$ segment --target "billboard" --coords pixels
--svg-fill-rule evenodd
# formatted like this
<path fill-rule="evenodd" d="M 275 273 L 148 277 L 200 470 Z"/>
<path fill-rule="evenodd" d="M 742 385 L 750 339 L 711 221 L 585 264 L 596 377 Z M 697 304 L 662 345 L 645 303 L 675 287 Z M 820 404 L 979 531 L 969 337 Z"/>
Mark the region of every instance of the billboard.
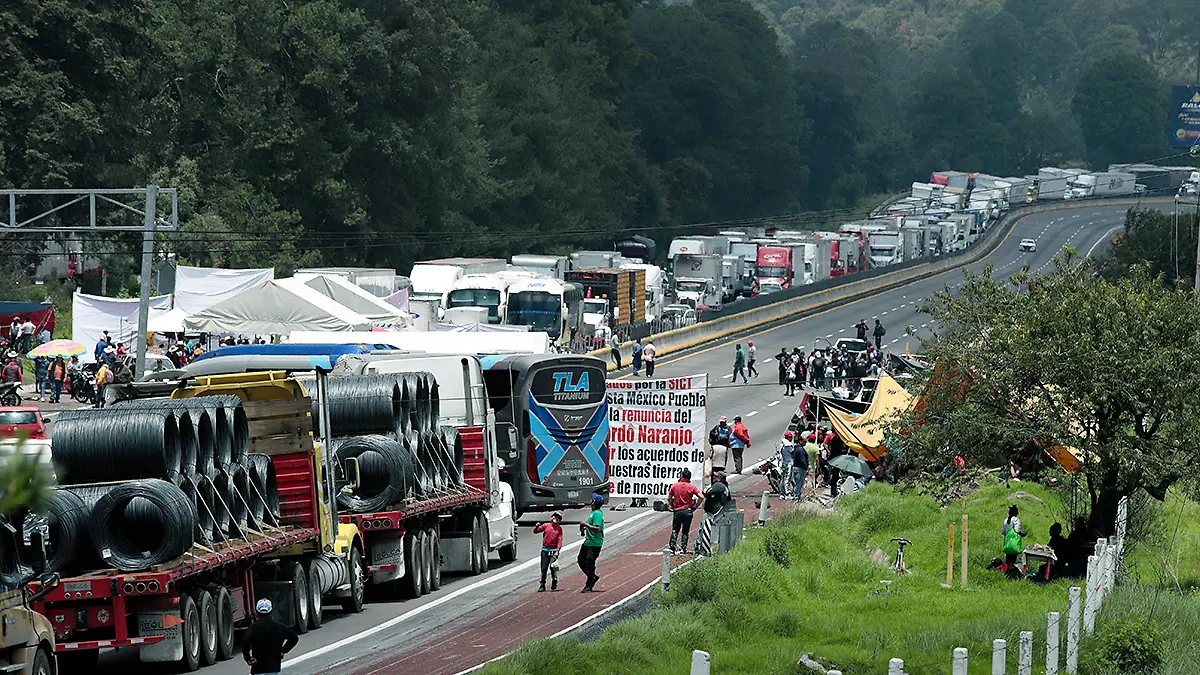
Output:
<path fill-rule="evenodd" d="M 665 499 L 668 490 L 684 468 L 690 469 L 693 484 L 702 486 L 707 437 L 706 413 L 707 374 L 665 379 L 611 380 L 606 381 L 609 416 L 609 452 L 611 479 L 614 486 L 612 494 L 619 497 Z"/>
<path fill-rule="evenodd" d="M 1182 85 L 1172 86 L 1171 111 L 1171 143 L 1173 147 L 1189 148 L 1200 144 L 1200 86 Z"/>

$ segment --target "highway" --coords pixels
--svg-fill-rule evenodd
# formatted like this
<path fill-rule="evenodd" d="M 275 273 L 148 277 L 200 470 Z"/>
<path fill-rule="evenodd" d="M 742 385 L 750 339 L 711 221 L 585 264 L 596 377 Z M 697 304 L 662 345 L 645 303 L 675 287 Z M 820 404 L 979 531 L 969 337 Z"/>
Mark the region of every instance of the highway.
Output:
<path fill-rule="evenodd" d="M 438 670 L 438 662 L 415 669 L 413 651 L 425 646 L 430 659 L 475 621 L 503 621 L 505 605 L 542 603 L 547 621 L 538 634 L 549 635 L 571 625 L 556 623 L 557 609 L 578 601 L 579 574 L 573 563 L 579 537 L 575 525 L 584 512 L 568 512 L 564 525 L 569 549 L 563 556 L 565 592 L 535 595 L 539 539 L 530 532 L 538 514 L 527 515 L 521 525 L 518 562 L 502 565 L 493 557 L 491 572 L 479 577 L 444 577 L 443 589 L 415 601 L 374 602 L 359 615 L 344 615 L 332 608 L 325 613 L 325 626 L 302 637 L 299 647 L 284 661 L 284 671 L 292 675 L 392 672 L 454 672 L 461 669 L 457 660 L 451 670 Z M 878 317 L 888 329 L 883 348 L 893 351 L 920 350 L 919 338 L 933 335 L 927 318 L 916 311 L 921 300 L 939 289 L 958 286 L 964 275 L 960 268 L 730 341 L 660 359 L 655 377 L 709 373 L 708 411 L 710 426 L 719 415 L 742 415 L 755 444 L 747 454 L 746 466 L 772 452 L 799 399 L 783 397 L 773 356 L 781 347 L 811 350 L 813 345 L 855 335 L 853 326 L 862 317 L 872 324 Z M 997 279 L 1015 273 L 1026 263 L 1035 271 L 1049 272 L 1053 256 L 1067 243 L 1083 254 L 1098 254 L 1122 224 L 1127 206 L 1096 205 L 1024 216 L 987 259 L 968 266 L 977 273 L 992 263 Z M 669 516 L 644 509 L 605 512 L 609 529 L 599 571 L 603 576 L 610 549 L 615 554 L 639 539 L 669 530 Z M 749 338 L 757 345 L 759 377 L 746 384 L 732 384 L 733 342 L 745 344 Z M 160 666 L 136 666 L 134 655 L 112 654 L 104 657 L 105 672 L 163 672 Z M 238 659 L 202 670 L 215 675 L 242 675 L 247 669 Z M 499 655 L 495 645 L 454 645 L 457 650 L 476 648 L 479 655 L 466 666 L 472 666 Z M 1037 252 L 1019 252 L 1017 243 L 1025 237 L 1037 240 Z M 735 492 L 753 478 L 739 475 L 730 479 Z M 904 333 L 908 325 L 914 326 L 914 337 Z M 610 605 L 621 598 L 603 598 Z M 617 376 L 629 377 L 628 368 Z"/>

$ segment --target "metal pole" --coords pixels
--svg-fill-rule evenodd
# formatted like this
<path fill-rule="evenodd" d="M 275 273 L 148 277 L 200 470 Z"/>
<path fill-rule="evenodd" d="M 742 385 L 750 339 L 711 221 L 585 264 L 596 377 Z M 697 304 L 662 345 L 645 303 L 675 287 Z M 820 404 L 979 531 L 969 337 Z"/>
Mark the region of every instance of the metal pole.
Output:
<path fill-rule="evenodd" d="M 671 563 L 672 551 L 664 548 L 663 553 L 662 565 L 661 586 L 662 592 L 665 593 L 669 590 L 671 570 Z"/>
<path fill-rule="evenodd" d="M 1195 273 L 1195 289 L 1200 291 L 1200 190 L 1198 190 L 1196 196 L 1196 213 L 1198 229 L 1197 236 L 1197 244 L 1196 253 L 1197 253 Z"/>
<path fill-rule="evenodd" d="M 961 586 L 963 589 L 967 588 L 968 570 L 968 517 L 965 513 L 962 517 L 961 532 L 961 565 L 960 563 Z"/>
<path fill-rule="evenodd" d="M 156 231 L 157 227 L 156 208 L 158 185 L 149 184 L 146 189 L 146 201 L 143 231 L 143 244 L 141 270 L 140 298 L 138 320 L 136 362 L 133 376 L 135 381 L 140 379 L 145 370 L 147 343 L 150 286 Z"/>
<path fill-rule="evenodd" d="M 764 491 L 761 498 L 758 519 L 758 524 L 760 527 L 765 525 L 767 521 L 767 513 L 769 506 L 769 491 Z"/>

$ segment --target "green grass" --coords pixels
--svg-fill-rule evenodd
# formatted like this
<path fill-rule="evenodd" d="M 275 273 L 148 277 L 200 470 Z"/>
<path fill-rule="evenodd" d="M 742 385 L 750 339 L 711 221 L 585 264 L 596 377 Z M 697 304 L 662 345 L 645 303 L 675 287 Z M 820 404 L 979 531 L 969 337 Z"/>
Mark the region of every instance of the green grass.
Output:
<path fill-rule="evenodd" d="M 1013 493 L 1020 489 L 1032 496 L 1016 499 L 1031 542 L 1046 541 L 1049 526 L 1062 510 L 1054 493 L 1025 482 L 1008 489 L 991 479 L 976 493 L 943 509 L 931 498 L 899 494 L 886 485 L 875 485 L 849 498 L 833 515 L 822 517 L 790 512 L 765 530 L 747 530 L 747 539 L 728 555 L 694 564 L 674 575 L 668 597 L 656 596 L 654 608 L 640 617 L 612 626 L 595 643 L 583 644 L 573 638 L 529 642 L 510 657 L 483 670 L 489 675 L 517 675 L 687 673 L 693 648 L 711 652 L 714 674 L 794 674 L 806 671 L 795 664 L 803 653 L 837 665 L 848 675 L 886 672 L 889 658 L 904 658 L 909 673 L 948 672 L 953 647 L 964 646 L 971 650 L 971 674 L 990 672 L 990 644 L 995 637 L 1009 639 L 1011 668 L 1015 671 L 1017 634 L 1027 629 L 1043 640 L 1047 611 L 1066 612 L 1067 581 L 1043 585 L 1011 581 L 984 569 L 1002 545 L 999 531 Z M 944 589 L 948 524 L 960 524 L 964 512 L 970 519 L 969 589 Z M 892 537 L 905 537 L 915 543 L 905 552 L 912 574 L 894 580 L 892 595 L 867 596 L 894 576 L 887 566 L 870 561 L 868 549 L 878 548 L 893 556 Z M 1044 663 L 1044 645 L 1035 648 L 1035 663 Z M 772 537 L 771 556 L 763 555 L 765 537 Z M 785 548 L 788 567 L 774 563 Z"/>

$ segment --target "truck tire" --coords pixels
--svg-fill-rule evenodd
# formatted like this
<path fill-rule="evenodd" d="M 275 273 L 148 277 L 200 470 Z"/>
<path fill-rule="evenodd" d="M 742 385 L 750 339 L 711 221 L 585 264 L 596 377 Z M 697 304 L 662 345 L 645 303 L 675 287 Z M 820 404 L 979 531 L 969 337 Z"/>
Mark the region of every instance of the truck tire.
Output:
<path fill-rule="evenodd" d="M 323 622 L 323 605 L 321 591 L 319 584 L 319 576 L 316 572 L 314 559 L 310 558 L 304 560 L 302 564 L 304 569 L 307 583 L 309 604 L 308 613 L 308 622 L 309 628 L 315 630 L 320 628 Z"/>
<path fill-rule="evenodd" d="M 194 592 L 194 596 L 200 621 L 200 660 L 203 667 L 215 664 L 217 660 L 218 638 L 218 627 L 219 621 L 216 604 L 210 592 L 206 590 L 199 590 Z"/>
<path fill-rule="evenodd" d="M 291 626 L 299 636 L 307 633 L 309 622 L 309 608 L 310 604 L 308 586 L 308 576 L 304 568 L 298 562 L 286 562 L 283 569 L 283 580 L 292 582 L 293 619 Z"/>
<path fill-rule="evenodd" d="M 440 538 L 438 531 L 434 528 L 429 530 L 429 534 L 432 544 L 430 587 L 432 591 L 440 590 L 441 586 L 441 571 Z"/>
<path fill-rule="evenodd" d="M 483 513 L 479 513 L 476 517 L 478 523 L 480 547 L 479 549 L 480 561 L 480 573 L 486 573 L 490 567 L 490 538 L 486 519 Z"/>
<path fill-rule="evenodd" d="M 428 594 L 430 590 L 430 560 L 431 554 L 429 538 L 424 530 L 419 530 L 416 534 L 417 545 L 420 559 L 417 565 L 420 570 L 420 595 Z"/>
<path fill-rule="evenodd" d="M 352 547 L 349 560 L 350 595 L 342 601 L 342 609 L 348 613 L 360 613 L 363 609 L 365 598 L 365 579 L 366 573 L 362 561 L 362 555 L 358 547 Z"/>
<path fill-rule="evenodd" d="M 414 531 L 409 531 L 404 534 L 403 547 L 403 557 L 405 568 L 405 574 L 398 582 L 401 595 L 407 599 L 414 599 L 421 596 L 421 578 L 423 574 L 423 568 L 419 546 L 416 535 Z"/>
<path fill-rule="evenodd" d="M 196 604 L 192 597 L 187 594 L 180 594 L 180 614 L 183 621 L 181 628 L 181 637 L 183 644 L 183 656 L 180 662 L 181 668 L 188 673 L 198 670 L 201 666 L 201 636 L 200 615 Z"/>
<path fill-rule="evenodd" d="M 31 675 L 55 675 L 54 670 L 51 665 L 50 657 L 44 649 L 40 648 L 36 651 L 32 664 L 32 667 L 30 671 Z"/>
<path fill-rule="evenodd" d="M 499 548 L 498 551 L 499 557 L 502 562 L 509 563 L 516 561 L 518 556 L 517 545 L 515 541 L 510 544 L 505 545 Z"/>
<path fill-rule="evenodd" d="M 57 662 L 58 672 L 64 674 L 93 672 L 97 666 L 99 650 L 89 650 L 75 653 L 65 652 L 57 655 Z"/>
<path fill-rule="evenodd" d="M 482 573 L 479 551 L 481 545 L 478 529 L 478 520 L 473 517 L 471 521 L 470 542 L 470 571 L 471 575 L 478 575 Z"/>
<path fill-rule="evenodd" d="M 232 659 L 237 649 L 234 636 L 235 628 L 235 607 L 232 597 L 227 589 L 221 585 L 208 589 L 213 597 L 217 615 L 217 646 L 216 655 L 218 661 L 226 661 Z"/>

